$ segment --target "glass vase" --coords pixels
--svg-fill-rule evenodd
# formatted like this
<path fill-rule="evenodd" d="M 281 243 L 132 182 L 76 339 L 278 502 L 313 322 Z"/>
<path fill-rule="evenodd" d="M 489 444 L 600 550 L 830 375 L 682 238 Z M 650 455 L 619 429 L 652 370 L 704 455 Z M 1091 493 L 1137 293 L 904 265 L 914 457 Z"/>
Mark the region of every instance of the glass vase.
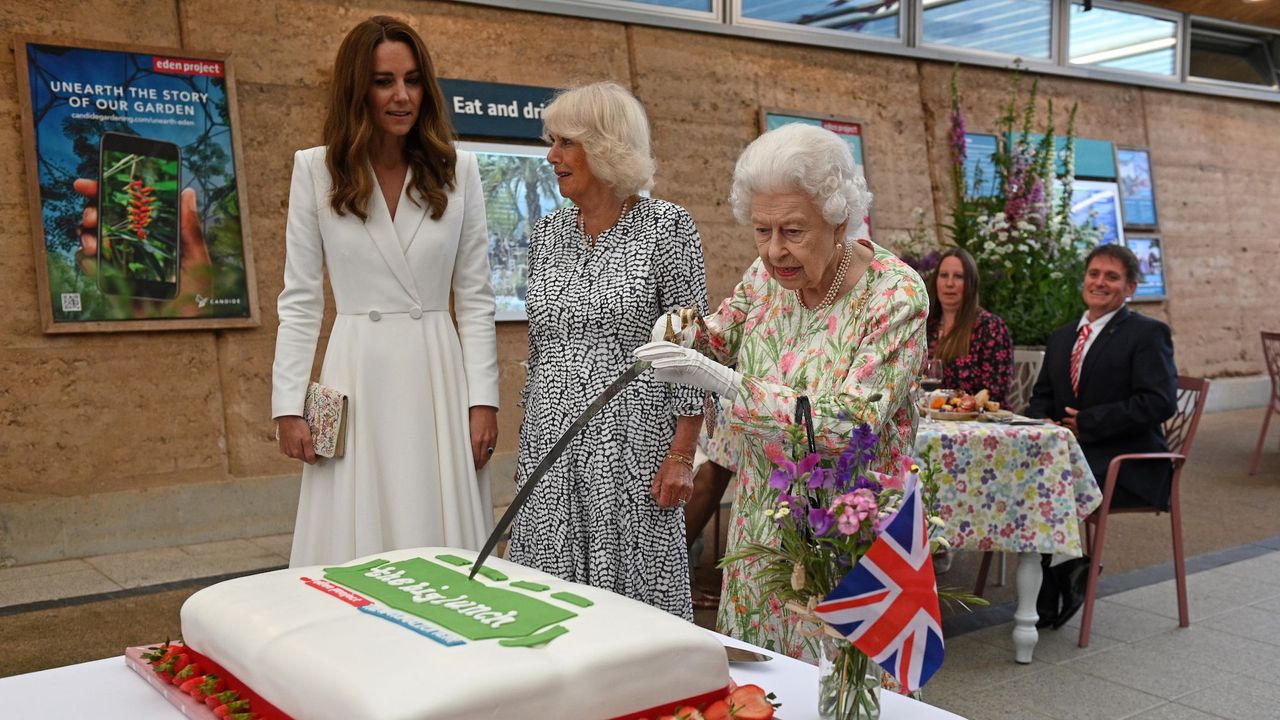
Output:
<path fill-rule="evenodd" d="M 880 666 L 846 640 L 824 635 L 820 637 L 820 652 L 818 668 L 818 711 L 820 720 L 877 720 L 880 716 L 880 701 L 882 670 Z"/>

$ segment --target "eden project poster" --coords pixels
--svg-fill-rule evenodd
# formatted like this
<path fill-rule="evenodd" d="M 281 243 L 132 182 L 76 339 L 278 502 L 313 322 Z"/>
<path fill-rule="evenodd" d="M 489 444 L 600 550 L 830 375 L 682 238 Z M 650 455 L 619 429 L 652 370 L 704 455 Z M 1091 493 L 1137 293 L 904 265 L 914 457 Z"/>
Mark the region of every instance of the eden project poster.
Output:
<path fill-rule="evenodd" d="M 27 157 L 28 181 L 44 331 L 71 332 L 254 326 L 258 324 L 249 236 L 242 210 L 245 205 L 240 181 L 233 78 L 227 60 L 216 54 L 193 55 L 183 50 L 94 45 L 24 38 L 16 43 Z"/>

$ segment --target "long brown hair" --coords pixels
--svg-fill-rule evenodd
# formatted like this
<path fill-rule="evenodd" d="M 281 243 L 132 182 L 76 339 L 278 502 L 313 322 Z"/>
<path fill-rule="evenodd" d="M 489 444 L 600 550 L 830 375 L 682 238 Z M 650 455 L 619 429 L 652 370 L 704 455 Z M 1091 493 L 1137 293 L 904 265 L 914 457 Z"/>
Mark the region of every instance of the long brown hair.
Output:
<path fill-rule="evenodd" d="M 431 218 L 439 220 L 448 205 L 447 191 L 454 188 L 456 152 L 451 143 L 455 135 L 435 75 L 433 63 L 421 37 L 405 23 L 387 16 L 376 16 L 362 22 L 352 29 L 343 40 L 335 60 L 329 106 L 323 133 L 327 148 L 326 165 L 332 179 L 331 207 L 339 215 L 351 213 L 366 221 L 369 199 L 374 189 L 373 178 L 367 164 L 369 144 L 375 128 L 366 100 L 374 71 L 374 49 L 383 42 L 401 42 L 407 45 L 415 57 L 422 80 L 423 98 L 414 128 L 407 134 L 404 152 L 413 177 L 410 199 L 419 206 L 421 197 L 431 206 Z"/>
<path fill-rule="evenodd" d="M 928 287 L 930 298 L 927 324 L 931 332 L 936 326 L 941 332 L 942 310 L 937 290 L 938 277 L 942 262 L 949 257 L 958 258 L 964 274 L 964 287 L 961 304 L 950 332 L 939 337 L 934 356 L 946 363 L 969 354 L 971 333 L 980 310 L 979 297 L 979 279 L 975 260 L 966 250 L 954 246 L 941 254 L 938 266 L 931 276 Z"/>

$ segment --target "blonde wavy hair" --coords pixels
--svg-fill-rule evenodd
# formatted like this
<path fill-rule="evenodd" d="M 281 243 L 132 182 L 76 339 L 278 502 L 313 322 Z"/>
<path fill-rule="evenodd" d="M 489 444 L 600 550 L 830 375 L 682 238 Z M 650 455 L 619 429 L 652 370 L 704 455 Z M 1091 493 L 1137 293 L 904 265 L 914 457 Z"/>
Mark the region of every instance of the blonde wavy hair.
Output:
<path fill-rule="evenodd" d="M 582 144 L 592 174 L 611 187 L 617 197 L 626 197 L 652 187 L 655 165 L 650 146 L 650 129 L 646 114 L 639 101 L 627 90 L 616 83 L 607 80 L 559 92 L 543 112 L 544 139 L 550 142 L 553 135 L 570 139 Z"/>

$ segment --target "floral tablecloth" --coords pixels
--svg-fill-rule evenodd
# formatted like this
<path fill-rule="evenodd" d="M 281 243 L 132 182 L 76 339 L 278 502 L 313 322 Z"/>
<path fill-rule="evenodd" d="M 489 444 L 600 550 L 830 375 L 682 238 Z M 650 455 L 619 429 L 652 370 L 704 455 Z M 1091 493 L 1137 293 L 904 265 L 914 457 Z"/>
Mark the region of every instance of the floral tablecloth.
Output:
<path fill-rule="evenodd" d="M 939 472 L 939 495 L 940 515 L 946 524 L 947 536 L 955 549 L 986 551 L 1057 553 L 1076 556 L 1083 554 L 1079 522 L 1101 503 L 1101 492 L 1076 439 L 1067 429 L 1051 425 L 1008 425 L 986 422 L 920 420 L 915 448 L 921 457 L 929 451 Z"/>

